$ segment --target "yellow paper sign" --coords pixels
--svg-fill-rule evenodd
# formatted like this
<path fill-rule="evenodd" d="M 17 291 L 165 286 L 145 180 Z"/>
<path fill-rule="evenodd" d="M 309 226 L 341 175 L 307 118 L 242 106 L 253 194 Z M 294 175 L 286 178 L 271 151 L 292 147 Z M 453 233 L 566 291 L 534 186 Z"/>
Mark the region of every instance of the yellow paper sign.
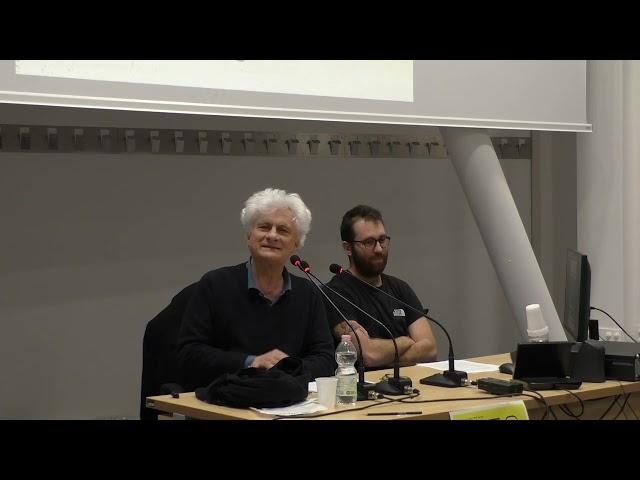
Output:
<path fill-rule="evenodd" d="M 527 420 L 529 419 L 527 410 L 523 401 L 519 400 L 510 402 L 470 408 L 466 409 L 462 409 L 450 412 L 450 420 Z"/>

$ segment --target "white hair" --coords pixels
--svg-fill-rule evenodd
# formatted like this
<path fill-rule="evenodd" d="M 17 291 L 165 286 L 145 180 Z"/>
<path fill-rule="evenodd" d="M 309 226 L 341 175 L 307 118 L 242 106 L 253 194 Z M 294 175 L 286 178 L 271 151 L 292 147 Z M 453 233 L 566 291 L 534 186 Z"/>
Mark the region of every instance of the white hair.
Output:
<path fill-rule="evenodd" d="M 256 192 L 247 199 L 241 213 L 241 221 L 244 228 L 248 233 L 253 227 L 255 223 L 257 215 L 267 213 L 277 209 L 282 209 L 286 208 L 290 209 L 293 215 L 293 220 L 297 229 L 299 245 L 303 246 L 307 235 L 310 230 L 312 216 L 310 211 L 297 193 L 289 193 L 279 189 L 268 188 L 261 191 Z"/>

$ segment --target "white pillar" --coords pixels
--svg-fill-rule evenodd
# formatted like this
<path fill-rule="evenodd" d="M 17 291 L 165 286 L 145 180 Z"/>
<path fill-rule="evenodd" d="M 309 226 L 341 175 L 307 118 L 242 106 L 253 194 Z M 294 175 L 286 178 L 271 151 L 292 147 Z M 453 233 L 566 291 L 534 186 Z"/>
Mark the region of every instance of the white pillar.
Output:
<path fill-rule="evenodd" d="M 623 318 L 617 318 L 618 322 L 622 324 L 629 333 L 637 338 L 640 334 L 640 195 L 640 141 L 638 133 L 640 129 L 640 61 L 624 61 L 623 66 L 623 203 L 623 246 L 624 270 L 623 279 L 624 283 L 623 292 Z"/>
<path fill-rule="evenodd" d="M 638 338 L 640 327 L 640 141 L 640 61 L 600 60 L 587 62 L 587 95 L 588 117 L 593 126 L 593 133 L 578 135 L 577 147 L 578 209 L 578 249 L 589 256 L 592 271 L 591 290 L 591 305 L 604 309 L 611 315 L 632 335 Z M 599 319 L 601 328 L 618 329 L 603 313 L 593 312 L 591 317 Z M 619 339 L 630 341 L 623 333 Z"/>
<path fill-rule="evenodd" d="M 479 129 L 440 127 L 450 158 L 456 171 L 504 292 L 524 339 L 526 335 L 526 305 L 534 303 L 540 304 L 544 318 L 549 328 L 549 340 L 563 340 L 567 339 L 529 240 L 488 133 Z"/>

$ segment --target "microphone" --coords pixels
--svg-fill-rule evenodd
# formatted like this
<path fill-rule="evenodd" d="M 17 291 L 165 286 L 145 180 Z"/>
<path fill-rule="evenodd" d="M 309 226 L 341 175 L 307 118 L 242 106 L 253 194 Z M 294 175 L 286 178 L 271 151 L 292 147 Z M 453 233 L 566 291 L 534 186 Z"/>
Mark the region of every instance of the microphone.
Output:
<path fill-rule="evenodd" d="M 362 400 L 375 399 L 375 397 L 370 397 L 369 392 L 373 393 L 376 386 L 375 384 L 366 383 L 364 377 L 364 364 L 360 340 L 356 332 L 351 323 L 334 303 L 327 295 L 316 283 L 312 281 L 309 274 L 310 270 L 309 264 L 305 261 L 301 260 L 297 254 L 290 257 L 290 262 L 306 274 L 310 281 L 331 304 L 336 311 L 340 314 L 355 336 L 359 355 L 358 364 L 358 370 L 357 397 L 358 401 Z"/>
<path fill-rule="evenodd" d="M 298 268 L 309 268 L 303 270 L 309 276 L 311 276 L 324 287 L 342 299 L 380 325 L 388 332 L 389 336 L 393 343 L 395 352 L 393 365 L 394 371 L 393 377 L 383 379 L 374 386 L 376 392 L 388 395 L 403 395 L 411 393 L 412 382 L 410 378 L 400 376 L 399 371 L 399 355 L 396 341 L 392 333 L 385 324 L 371 315 L 320 280 L 319 278 L 312 273 L 308 263 L 302 261 Z M 322 289 L 319 289 L 322 293 L 331 303 L 345 320 L 355 335 L 355 331 L 348 321 Z M 360 348 L 360 354 L 362 359 L 361 366 L 365 365 L 362 356 L 362 351 Z"/>
<path fill-rule="evenodd" d="M 301 259 L 298 255 L 294 255 L 290 257 L 290 262 L 295 266 L 302 270 L 303 272 L 307 273 L 310 271 L 310 267 L 308 263 L 304 262 L 305 265 L 303 265 L 303 261 Z"/>
<path fill-rule="evenodd" d="M 443 325 L 428 315 L 428 309 L 422 311 L 388 293 L 366 282 L 353 274 L 353 273 L 337 264 L 330 264 L 330 272 L 338 275 L 346 273 L 368 287 L 389 297 L 425 317 L 440 327 L 446 335 L 449 345 L 449 351 L 448 356 L 449 368 L 441 374 L 436 374 L 420 379 L 421 384 L 431 385 L 451 388 L 465 386 L 468 382 L 468 377 L 467 372 L 455 370 L 454 354 L 451 337 Z"/>

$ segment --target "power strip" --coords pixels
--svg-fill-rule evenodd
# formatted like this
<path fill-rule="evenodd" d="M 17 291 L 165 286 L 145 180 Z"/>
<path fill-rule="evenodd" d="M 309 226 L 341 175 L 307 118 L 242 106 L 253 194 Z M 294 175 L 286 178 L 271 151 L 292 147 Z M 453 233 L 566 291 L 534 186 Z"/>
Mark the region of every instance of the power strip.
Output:
<path fill-rule="evenodd" d="M 500 395 L 517 394 L 522 393 L 524 385 L 519 382 L 505 380 L 493 378 L 482 378 L 477 380 L 477 385 L 479 389 L 487 391 L 489 393 L 496 395 Z"/>

